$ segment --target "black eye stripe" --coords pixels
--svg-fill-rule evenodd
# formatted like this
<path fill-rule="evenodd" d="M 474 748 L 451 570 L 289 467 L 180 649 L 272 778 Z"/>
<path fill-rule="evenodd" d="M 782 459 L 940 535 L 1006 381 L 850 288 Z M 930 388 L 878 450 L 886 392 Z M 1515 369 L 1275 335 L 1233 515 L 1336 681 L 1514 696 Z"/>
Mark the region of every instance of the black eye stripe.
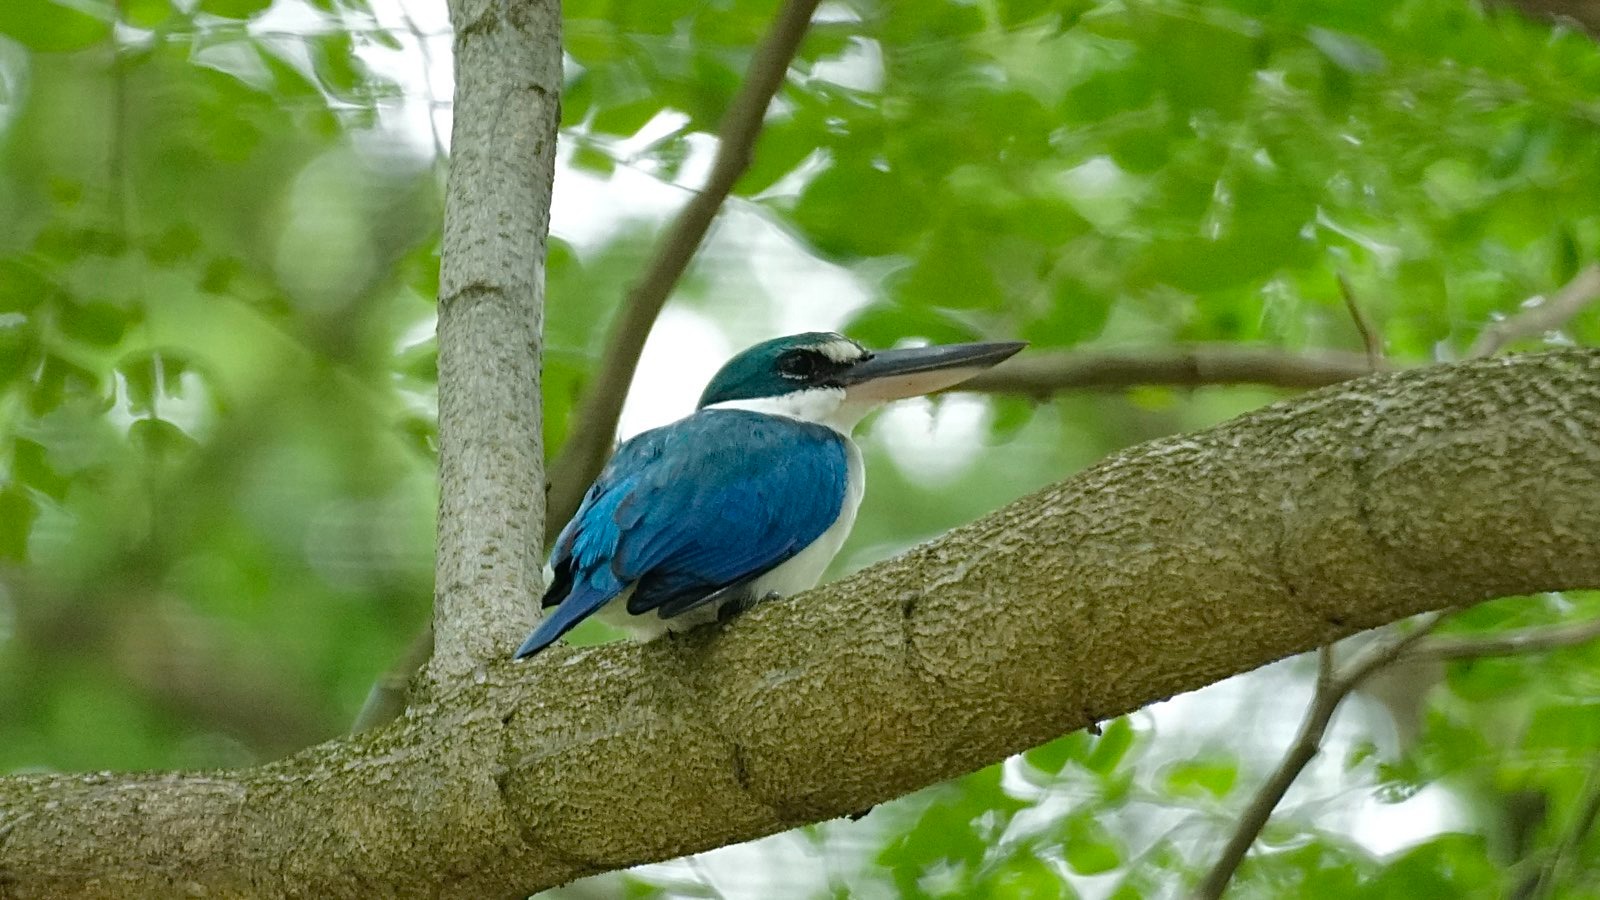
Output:
<path fill-rule="evenodd" d="M 831 373 L 841 367 L 821 352 L 813 349 L 801 348 L 787 352 L 778 358 L 777 365 L 780 374 L 788 378 L 810 381 Z"/>

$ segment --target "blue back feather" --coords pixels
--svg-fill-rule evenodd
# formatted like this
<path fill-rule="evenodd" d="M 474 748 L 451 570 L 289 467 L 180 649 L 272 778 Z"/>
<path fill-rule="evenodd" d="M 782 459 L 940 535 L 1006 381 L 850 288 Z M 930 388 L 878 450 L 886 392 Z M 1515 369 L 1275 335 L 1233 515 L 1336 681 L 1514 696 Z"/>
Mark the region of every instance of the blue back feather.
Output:
<path fill-rule="evenodd" d="M 518 651 L 518 658 L 536 653 L 633 584 L 628 611 L 637 615 L 658 609 L 664 615 L 692 606 L 694 601 L 767 572 L 807 547 L 839 517 L 847 489 L 848 459 L 843 437 L 825 426 L 749 411 L 712 409 L 637 436 L 622 445 L 587 494 L 579 510 L 557 540 L 550 562 L 556 573 L 543 605 L 556 606 Z"/>

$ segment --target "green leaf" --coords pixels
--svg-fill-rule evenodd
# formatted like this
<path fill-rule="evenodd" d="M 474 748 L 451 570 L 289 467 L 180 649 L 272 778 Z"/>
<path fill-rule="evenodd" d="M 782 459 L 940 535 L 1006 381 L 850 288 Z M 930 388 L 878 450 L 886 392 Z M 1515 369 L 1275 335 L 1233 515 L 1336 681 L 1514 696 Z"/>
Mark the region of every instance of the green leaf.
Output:
<path fill-rule="evenodd" d="M 1033 420 L 1041 404 L 1040 400 L 1028 397 L 1012 396 L 993 396 L 988 399 L 995 415 L 991 422 L 991 432 L 996 441 L 1004 442 L 1013 437 Z"/>
<path fill-rule="evenodd" d="M 87 48 L 110 37 L 114 8 L 105 0 L 91 4 L 97 8 L 95 13 L 86 12 L 82 7 L 89 4 L 67 4 L 44 0 L 6 0 L 0 3 L 0 35 L 11 37 L 32 50 L 40 52 L 69 52 Z"/>
<path fill-rule="evenodd" d="M 313 64 L 320 86 L 331 96 L 350 102 L 360 102 L 370 98 L 368 73 L 355 55 L 353 38 L 348 34 L 332 33 L 319 36 L 309 42 Z"/>
<path fill-rule="evenodd" d="M 1122 851 L 1116 838 L 1089 814 L 1080 814 L 1069 817 L 1063 839 L 1063 852 L 1068 866 L 1076 873 L 1082 875 L 1097 875 L 1116 869 L 1122 863 Z"/>
<path fill-rule="evenodd" d="M 438 432 L 437 423 L 434 419 L 417 415 L 403 417 L 397 425 L 406 444 L 421 457 L 432 460 L 437 459 L 438 453 Z"/>
<path fill-rule="evenodd" d="M 216 294 L 230 294 L 233 284 L 246 272 L 243 261 L 234 257 L 217 257 L 208 262 L 201 276 L 199 284 L 201 290 Z"/>
<path fill-rule="evenodd" d="M 145 253 L 150 260 L 160 265 L 172 265 L 188 260 L 203 248 L 203 241 L 197 229 L 186 223 L 174 225 L 166 230 L 158 237 L 150 241 L 145 247 Z"/>
<path fill-rule="evenodd" d="M 872 305 L 852 319 L 845 327 L 845 332 L 868 346 L 886 348 L 908 340 L 924 340 L 930 343 L 956 343 L 981 339 L 979 332 L 940 310 L 891 302 Z"/>
<path fill-rule="evenodd" d="M 1256 67 L 1262 62 L 1266 45 L 1258 39 L 1250 25 L 1236 20 L 1230 23 L 1175 13 L 1154 12 L 1135 19 L 1143 43 L 1158 50 L 1145 58 L 1144 63 L 1158 75 L 1166 98 L 1185 119 L 1195 109 L 1227 116 L 1236 114 L 1255 81 Z"/>
<path fill-rule="evenodd" d="M 236 19 L 248 19 L 270 8 L 273 0 L 200 0 L 199 11 L 222 17 Z"/>
<path fill-rule="evenodd" d="M 844 257 L 884 255 L 910 249 L 913 239 L 921 232 L 926 214 L 923 195 L 897 174 L 879 169 L 862 160 L 839 161 L 812 180 L 802 192 L 792 212 L 792 218 L 821 252 Z"/>
<path fill-rule="evenodd" d="M 156 418 L 144 418 L 134 422 L 129 426 L 128 439 L 130 444 L 151 458 L 158 460 L 172 459 L 193 449 L 196 445 L 195 441 L 181 429 L 169 421 Z"/>
<path fill-rule="evenodd" d="M 915 894 L 920 878 L 934 866 L 957 865 L 974 872 L 984 861 L 990 848 L 1011 815 L 1025 805 L 1003 792 L 1000 766 L 991 766 L 959 780 L 940 792 L 940 796 L 932 802 L 909 831 L 889 841 L 878 856 L 878 863 L 892 871 L 894 880 L 904 894 Z"/>
<path fill-rule="evenodd" d="M 1018 336 L 1042 347 L 1070 346 L 1094 339 L 1103 331 L 1115 304 L 1115 298 L 1096 291 L 1077 279 L 1060 273 L 1051 286 L 1051 303 L 1045 316 L 1027 324 Z"/>
<path fill-rule="evenodd" d="M 120 8 L 122 20 L 136 28 L 147 29 L 154 29 L 165 23 L 175 12 L 170 0 L 122 0 Z"/>
<path fill-rule="evenodd" d="M 1101 737 L 1097 738 L 1084 764 L 1087 769 L 1104 775 L 1110 773 L 1120 763 L 1134 743 L 1135 735 L 1134 730 L 1126 717 L 1120 717 L 1103 726 Z"/>
<path fill-rule="evenodd" d="M 1042 900 L 1074 896 L 1070 888 L 1051 866 L 1036 856 L 1031 847 L 1023 847 L 997 867 L 974 893 L 993 900 Z"/>
<path fill-rule="evenodd" d="M 1174 796 L 1210 796 L 1221 798 L 1230 793 L 1237 781 L 1237 761 L 1231 757 L 1214 755 L 1175 763 L 1167 768 L 1164 784 L 1166 791 Z"/>
<path fill-rule="evenodd" d="M 13 482 L 0 486 L 0 559 L 16 562 L 25 562 L 27 558 L 28 540 L 32 525 L 38 514 L 37 504 L 24 488 Z"/>
<path fill-rule="evenodd" d="M 29 312 L 45 301 L 53 301 L 64 293 L 47 274 L 48 269 L 36 259 L 13 257 L 0 260 L 0 312 Z"/>
<path fill-rule="evenodd" d="M 653 96 L 646 96 L 622 102 L 601 106 L 595 112 L 588 124 L 595 133 L 626 137 L 634 135 L 661 112 L 663 107 L 659 99 Z"/>
<path fill-rule="evenodd" d="M 979 236 L 960 227 L 945 227 L 934 231 L 912 266 L 896 279 L 893 291 L 895 298 L 908 305 L 926 305 L 951 309 L 993 309 L 1002 305 L 1004 298 L 995 270 L 984 256 Z"/>
<path fill-rule="evenodd" d="M 51 262 L 73 263 L 85 255 L 116 256 L 124 252 L 127 246 L 126 237 L 117 230 L 92 226 L 81 226 L 55 221 L 40 230 L 34 240 L 33 249 L 38 255 Z"/>
<path fill-rule="evenodd" d="M 762 132 L 757 150 L 750 165 L 736 186 L 737 192 L 744 197 L 761 193 L 792 172 L 817 151 L 818 129 L 820 125 L 808 116 L 804 118 L 797 116 L 769 121 Z"/>
<path fill-rule="evenodd" d="M 64 335 L 82 343 L 99 347 L 110 347 L 119 343 L 130 326 L 140 318 L 141 309 L 127 308 L 112 303 L 91 301 L 82 303 L 74 302 L 63 303 L 58 308 L 57 322 Z"/>
<path fill-rule="evenodd" d="M 999 0 L 997 5 L 1001 22 L 1008 28 L 1014 28 L 1019 25 L 1056 11 L 1058 4 L 1055 0 Z"/>
<path fill-rule="evenodd" d="M 1576 748 L 1595 747 L 1600 746 L 1600 703 L 1570 703 L 1539 707 L 1534 713 L 1523 735 L 1522 746 L 1531 758 L 1539 758 L 1543 750 L 1570 751 Z"/>
<path fill-rule="evenodd" d="M 579 142 L 571 157 L 572 165 L 579 169 L 605 176 L 610 176 L 615 170 L 616 162 L 611 155 L 591 142 Z"/>
<path fill-rule="evenodd" d="M 19 482 L 41 492 L 58 501 L 64 499 L 70 480 L 55 471 L 50 462 L 44 446 L 34 441 L 19 437 L 14 441 L 11 465 L 12 476 Z"/>
<path fill-rule="evenodd" d="M 1501 896 L 1493 887 L 1503 883 L 1503 868 L 1489 858 L 1485 839 L 1482 835 L 1445 834 L 1405 852 L 1388 864 L 1364 896 L 1386 900 L 1452 900 L 1467 896 Z"/>
<path fill-rule="evenodd" d="M 43 353 L 38 331 L 32 320 L 15 313 L 0 313 L 0 388 L 14 381 L 32 375 L 39 367 Z"/>
<path fill-rule="evenodd" d="M 1023 756 L 1026 762 L 1035 769 L 1050 775 L 1057 775 L 1069 761 L 1083 761 L 1090 748 L 1091 739 L 1088 733 L 1080 730 L 1026 751 Z"/>
<path fill-rule="evenodd" d="M 42 416 L 56 409 L 68 398 L 93 398 L 101 402 L 105 398 L 100 394 L 101 380 L 95 373 L 55 354 L 47 354 L 28 399 L 29 411 L 36 416 Z"/>

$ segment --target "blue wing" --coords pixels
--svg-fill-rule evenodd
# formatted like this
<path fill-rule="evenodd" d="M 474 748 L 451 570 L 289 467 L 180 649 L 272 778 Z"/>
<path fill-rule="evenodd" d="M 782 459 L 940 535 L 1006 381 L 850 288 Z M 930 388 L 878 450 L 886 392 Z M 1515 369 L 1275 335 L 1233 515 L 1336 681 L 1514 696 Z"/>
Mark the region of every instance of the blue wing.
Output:
<path fill-rule="evenodd" d="M 683 613 L 721 591 L 758 577 L 806 548 L 838 518 L 847 491 L 848 461 L 843 437 L 825 426 L 741 410 L 704 410 L 678 422 L 642 434 L 623 444 L 589 491 L 577 514 L 558 538 L 550 561 L 555 574 L 542 605 L 556 606 L 517 652 L 518 659 L 544 648 L 633 584 L 627 612 L 637 615 L 653 611 L 664 618 Z"/>

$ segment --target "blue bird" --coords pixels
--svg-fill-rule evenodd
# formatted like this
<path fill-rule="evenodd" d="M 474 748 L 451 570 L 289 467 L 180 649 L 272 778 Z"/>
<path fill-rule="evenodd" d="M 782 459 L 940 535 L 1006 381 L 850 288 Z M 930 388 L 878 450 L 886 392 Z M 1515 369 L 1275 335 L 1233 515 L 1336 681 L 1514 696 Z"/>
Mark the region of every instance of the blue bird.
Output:
<path fill-rule="evenodd" d="M 882 403 L 948 388 L 1017 353 L 1022 342 L 973 343 L 872 352 L 840 334 L 812 332 L 769 340 L 739 353 L 712 378 L 692 415 L 624 442 L 588 491 L 577 513 L 557 538 L 550 562 L 552 575 L 541 606 L 554 607 L 515 654 L 520 660 L 541 651 L 591 614 L 644 638 L 701 625 L 767 596 L 794 594 L 814 586 L 851 529 L 865 487 L 861 455 L 849 434 L 862 417 Z"/>

